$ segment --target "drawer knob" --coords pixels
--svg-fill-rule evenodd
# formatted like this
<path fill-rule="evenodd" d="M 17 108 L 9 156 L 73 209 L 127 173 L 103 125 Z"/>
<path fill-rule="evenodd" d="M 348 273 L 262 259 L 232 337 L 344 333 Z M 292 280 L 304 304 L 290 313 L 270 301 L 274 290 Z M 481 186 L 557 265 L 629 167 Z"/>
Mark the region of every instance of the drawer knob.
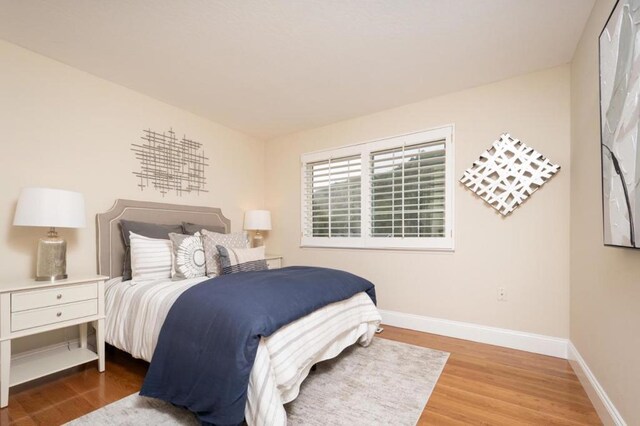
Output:
<path fill-rule="evenodd" d="M 62 294 L 58 294 L 56 297 L 58 298 L 56 299 L 61 299 L 62 298 Z"/>
<path fill-rule="evenodd" d="M 61 317 L 62 313 L 63 312 L 57 312 L 56 316 L 59 317 Z"/>

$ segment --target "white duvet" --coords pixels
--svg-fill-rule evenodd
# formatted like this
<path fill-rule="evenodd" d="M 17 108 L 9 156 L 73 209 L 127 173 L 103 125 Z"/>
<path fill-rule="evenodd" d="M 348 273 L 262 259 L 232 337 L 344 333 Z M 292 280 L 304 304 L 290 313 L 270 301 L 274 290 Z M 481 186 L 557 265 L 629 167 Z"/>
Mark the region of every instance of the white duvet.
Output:
<path fill-rule="evenodd" d="M 248 425 L 286 425 L 286 413 L 283 405 L 297 397 L 301 384 L 315 363 L 335 357 L 345 348 L 357 342 L 364 346 L 369 344 L 381 319 L 376 307 L 365 293 L 359 293 L 349 299 L 326 306 L 280 329 L 270 337 L 261 339 L 250 378 L 245 415 Z M 116 278 L 106 282 L 106 341 L 137 358 L 151 361 L 162 325 L 171 307 L 182 292 L 207 278 L 202 278 L 173 281 L 166 279 L 136 284 Z"/>

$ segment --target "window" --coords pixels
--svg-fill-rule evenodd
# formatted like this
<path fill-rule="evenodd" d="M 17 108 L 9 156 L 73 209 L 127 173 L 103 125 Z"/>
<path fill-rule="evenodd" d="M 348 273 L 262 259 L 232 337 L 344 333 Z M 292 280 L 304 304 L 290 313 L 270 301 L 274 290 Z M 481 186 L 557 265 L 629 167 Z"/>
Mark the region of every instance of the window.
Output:
<path fill-rule="evenodd" d="M 447 127 L 309 154 L 302 155 L 302 246 L 328 247 L 432 249 L 453 250 L 453 150 L 452 146 L 453 126 Z"/>
<path fill-rule="evenodd" d="M 307 172 L 306 181 L 309 185 L 310 203 L 310 234 L 314 237 L 360 237 L 361 233 L 361 156 L 351 156 L 310 163 L 306 167 Z"/>

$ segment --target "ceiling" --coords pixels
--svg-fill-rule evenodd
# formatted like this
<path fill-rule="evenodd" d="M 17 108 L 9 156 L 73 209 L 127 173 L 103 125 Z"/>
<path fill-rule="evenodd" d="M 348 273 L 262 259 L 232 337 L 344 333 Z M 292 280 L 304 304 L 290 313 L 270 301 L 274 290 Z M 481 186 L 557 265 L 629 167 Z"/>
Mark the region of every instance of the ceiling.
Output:
<path fill-rule="evenodd" d="M 311 128 L 569 62 L 595 0 L 199 0 L 0 0 L 0 38 L 262 139 Z"/>

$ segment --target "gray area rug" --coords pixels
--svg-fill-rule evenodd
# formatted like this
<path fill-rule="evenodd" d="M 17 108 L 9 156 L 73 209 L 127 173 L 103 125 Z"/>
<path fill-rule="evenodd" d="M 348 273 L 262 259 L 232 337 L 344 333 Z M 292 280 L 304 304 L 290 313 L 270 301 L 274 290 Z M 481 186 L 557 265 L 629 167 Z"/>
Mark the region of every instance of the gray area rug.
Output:
<path fill-rule="evenodd" d="M 352 346 L 335 359 L 320 363 L 316 371 L 311 373 L 303 383 L 300 394 L 297 399 L 286 405 L 289 425 L 374 425 L 378 424 L 415 425 L 425 406 L 448 358 L 448 353 L 379 338 L 375 338 L 369 347 Z M 195 417 L 189 412 L 158 400 L 143 397 L 133 394 L 68 423 L 74 426 L 103 425 L 200 425 Z"/>

